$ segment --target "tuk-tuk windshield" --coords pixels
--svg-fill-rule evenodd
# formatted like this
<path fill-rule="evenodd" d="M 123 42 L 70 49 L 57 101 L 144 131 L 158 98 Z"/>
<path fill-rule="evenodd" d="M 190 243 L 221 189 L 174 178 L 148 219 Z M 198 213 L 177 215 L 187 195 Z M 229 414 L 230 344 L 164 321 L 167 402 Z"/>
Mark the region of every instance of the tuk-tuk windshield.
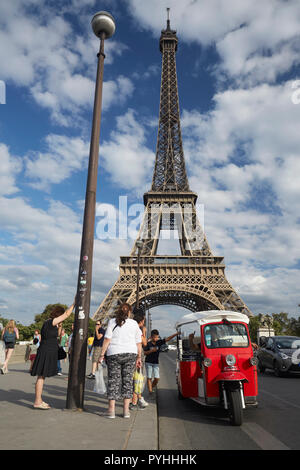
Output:
<path fill-rule="evenodd" d="M 245 325 L 238 323 L 229 323 L 224 324 L 212 324 L 204 326 L 204 333 L 205 343 L 207 347 L 212 349 L 216 348 L 220 348 L 245 347 L 249 347 L 249 341 L 247 331 Z"/>

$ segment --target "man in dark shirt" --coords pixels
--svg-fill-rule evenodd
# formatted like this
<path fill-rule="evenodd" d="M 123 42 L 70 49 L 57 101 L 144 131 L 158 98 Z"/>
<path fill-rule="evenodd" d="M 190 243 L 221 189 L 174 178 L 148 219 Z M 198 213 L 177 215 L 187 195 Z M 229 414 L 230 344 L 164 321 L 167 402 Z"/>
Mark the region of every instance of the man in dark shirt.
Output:
<path fill-rule="evenodd" d="M 151 331 L 151 336 L 150 340 L 144 348 L 144 353 L 146 357 L 145 362 L 147 377 L 147 384 L 150 395 L 153 393 L 153 389 L 157 384 L 159 380 L 159 355 L 161 346 L 175 337 L 179 334 L 176 333 L 164 339 L 160 339 L 159 333 L 156 329 Z"/>
<path fill-rule="evenodd" d="M 101 321 L 99 320 L 96 322 L 95 329 L 93 347 L 92 368 L 92 372 L 86 377 L 90 379 L 95 379 L 95 373 L 97 369 L 98 365 L 98 362 L 101 355 L 102 347 L 104 339 L 105 331 L 106 330 L 101 327 Z"/>

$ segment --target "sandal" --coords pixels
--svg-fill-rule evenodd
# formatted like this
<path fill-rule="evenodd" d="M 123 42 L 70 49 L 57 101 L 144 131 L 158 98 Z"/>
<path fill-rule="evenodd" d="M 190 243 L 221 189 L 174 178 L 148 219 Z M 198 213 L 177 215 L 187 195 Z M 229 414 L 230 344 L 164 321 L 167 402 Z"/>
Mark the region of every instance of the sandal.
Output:
<path fill-rule="evenodd" d="M 43 401 L 42 404 L 50 408 L 52 407 L 47 403 Z"/>
<path fill-rule="evenodd" d="M 47 410 L 51 408 L 47 403 L 43 402 L 39 405 L 33 405 L 33 407 L 34 409 Z"/>

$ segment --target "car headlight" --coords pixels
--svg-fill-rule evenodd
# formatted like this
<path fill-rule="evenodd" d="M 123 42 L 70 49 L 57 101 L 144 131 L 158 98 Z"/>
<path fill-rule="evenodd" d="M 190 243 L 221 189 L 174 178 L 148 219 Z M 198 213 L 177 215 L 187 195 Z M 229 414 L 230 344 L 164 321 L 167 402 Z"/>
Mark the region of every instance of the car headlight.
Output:
<path fill-rule="evenodd" d="M 207 367 L 211 366 L 212 362 L 213 361 L 209 358 L 204 358 L 203 363 L 205 367 Z"/>
<path fill-rule="evenodd" d="M 230 354 L 226 356 L 225 360 L 228 366 L 232 367 L 233 366 L 236 364 L 236 359 L 234 355 Z"/>
<path fill-rule="evenodd" d="M 250 364 L 253 365 L 253 366 L 258 364 L 258 360 L 257 357 L 254 356 L 250 358 Z"/>
<path fill-rule="evenodd" d="M 287 360 L 285 359 L 289 359 L 289 356 L 284 353 L 280 352 L 279 351 L 279 355 L 280 355 L 282 359 Z"/>

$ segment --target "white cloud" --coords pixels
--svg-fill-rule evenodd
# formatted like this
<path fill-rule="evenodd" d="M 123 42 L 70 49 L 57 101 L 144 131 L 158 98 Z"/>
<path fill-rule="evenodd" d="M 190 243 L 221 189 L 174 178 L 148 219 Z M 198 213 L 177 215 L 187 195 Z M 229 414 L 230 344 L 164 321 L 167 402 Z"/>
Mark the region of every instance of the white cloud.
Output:
<path fill-rule="evenodd" d="M 132 81 L 126 77 L 120 76 L 114 81 L 110 80 L 103 83 L 103 110 L 107 110 L 110 106 L 115 104 L 119 105 L 124 104 L 127 99 L 132 95 L 134 88 Z"/>
<path fill-rule="evenodd" d="M 298 165 L 299 143 L 299 133 L 295 124 L 300 118 L 300 107 L 292 103 L 292 81 L 284 84 L 275 86 L 263 85 L 247 90 L 228 90 L 214 96 L 215 108 L 204 116 L 195 111 L 183 113 L 182 126 L 185 138 L 184 144 L 188 162 L 192 167 L 191 174 L 196 175 L 198 171 L 207 170 L 207 177 L 221 192 L 224 185 L 228 191 L 232 191 L 237 202 L 246 201 L 252 186 L 258 183 L 265 184 L 270 184 L 276 195 L 276 203 L 284 210 L 288 212 L 294 212 L 300 199 L 299 188 L 296 179 L 296 170 Z M 200 187 L 200 195 L 204 198 L 204 194 Z"/>
<path fill-rule="evenodd" d="M 7 308 L 7 312 L 5 316 L 17 319 L 25 323 L 31 323 L 35 314 L 40 312 L 44 305 L 57 302 L 71 303 L 76 291 L 82 226 L 78 215 L 69 206 L 57 201 L 50 200 L 48 208 L 43 210 L 38 208 L 21 198 L 9 198 L 1 197 L 0 202 L 0 213 L 2 237 L 9 233 L 9 244 L 2 243 L 0 250 L 0 258 L 3 263 L 0 267 L 0 282 L 3 287 L 1 302 L 1 308 Z M 104 296 L 115 281 L 118 276 L 119 255 L 129 253 L 130 245 L 127 240 L 110 240 L 104 241 L 95 239 L 94 246 L 94 257 L 91 314 L 95 311 Z"/>
<path fill-rule="evenodd" d="M 249 261 L 254 267 L 263 266 L 260 271 L 270 279 L 273 266 L 293 268 L 300 258 L 299 232 L 300 188 L 298 182 L 300 137 L 295 124 L 300 119 L 300 107 L 291 103 L 291 82 L 275 86 L 263 85 L 247 90 L 229 90 L 215 95 L 215 108 L 204 116 L 195 111 L 183 113 L 182 125 L 184 141 L 188 163 L 188 173 L 192 175 L 189 186 L 199 194 L 198 201 L 205 204 L 205 229 L 210 243 L 216 254 L 225 255 L 226 264 L 241 263 L 249 268 Z M 278 277 L 276 287 L 271 291 L 275 295 L 278 288 Z M 288 302 L 288 290 L 284 295 Z"/>
<path fill-rule="evenodd" d="M 111 137 L 109 142 L 105 141 L 101 146 L 101 154 L 103 158 L 105 169 L 109 174 L 113 182 L 123 188 L 131 190 L 136 189 L 140 190 L 145 188 L 147 184 L 149 185 L 152 177 L 154 158 L 154 154 L 146 147 L 146 130 L 138 121 L 135 112 L 130 108 L 126 114 L 117 118 L 116 130 L 111 132 Z"/>
<path fill-rule="evenodd" d="M 49 6 L 37 3 L 34 13 L 28 9 L 30 4 L 20 0 L 9 7 L 0 6 L 0 48 L 1 78 L 6 81 L 11 81 L 18 86 L 26 87 L 38 105 L 48 109 L 54 122 L 64 126 L 83 124 L 81 120 L 83 112 L 87 109 L 92 108 L 95 85 L 99 41 L 93 34 L 90 28 L 80 35 L 74 32 L 71 23 L 67 21 Z M 132 93 L 134 87 L 129 79 L 121 75 L 114 81 L 104 82 L 104 87 L 110 91 L 104 99 L 104 110 L 108 109 L 110 105 L 124 103 Z M 107 42 L 106 51 L 107 57 L 106 64 L 111 64 L 117 55 L 121 55 L 127 46 L 116 41 Z"/>
<path fill-rule="evenodd" d="M 205 46 L 215 44 L 221 59 L 221 65 L 217 69 L 217 78 L 221 70 L 239 83 L 254 85 L 266 81 L 273 82 L 278 75 L 290 69 L 290 67 L 300 62 L 299 45 L 298 37 L 300 28 L 300 15 L 299 4 L 297 0 L 284 1 L 278 0 L 244 0 L 240 2 L 233 0 L 204 0 L 200 2 L 192 0 L 153 0 L 149 2 L 141 2 L 137 0 L 129 0 L 129 8 L 132 15 L 143 27 L 153 32 L 157 38 L 166 20 L 166 12 L 164 7 L 171 7 L 171 27 L 177 30 L 181 41 L 200 43 Z"/>
<path fill-rule="evenodd" d="M 32 152 L 25 157 L 26 175 L 29 179 L 37 180 L 30 185 L 38 189 L 49 190 L 51 184 L 57 184 L 70 177 L 73 172 L 80 171 L 87 165 L 89 150 L 89 144 L 78 137 L 71 138 L 66 136 L 50 134 L 46 138 L 47 152 Z"/>
<path fill-rule="evenodd" d="M 0 195 L 9 195 L 14 193 L 18 191 L 16 184 L 16 178 L 19 172 L 21 171 L 22 165 L 20 158 L 11 156 L 8 147 L 4 144 L 0 144 Z"/>

